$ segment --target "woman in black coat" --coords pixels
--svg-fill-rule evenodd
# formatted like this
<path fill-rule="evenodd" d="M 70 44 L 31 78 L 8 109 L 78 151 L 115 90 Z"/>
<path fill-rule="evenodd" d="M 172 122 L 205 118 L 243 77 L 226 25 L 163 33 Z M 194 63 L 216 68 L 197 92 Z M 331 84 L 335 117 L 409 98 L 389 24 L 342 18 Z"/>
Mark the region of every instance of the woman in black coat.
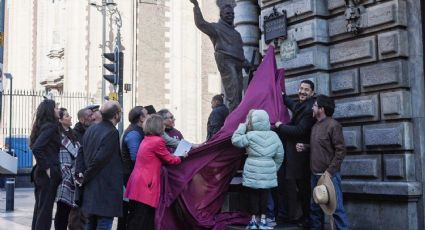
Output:
<path fill-rule="evenodd" d="M 45 100 L 40 103 L 37 109 L 30 137 L 30 147 L 36 160 L 36 164 L 33 169 L 33 179 L 35 186 L 35 204 L 32 225 L 32 230 L 49 230 L 51 227 L 53 207 L 56 195 L 57 188 L 61 181 L 61 175 L 59 158 L 60 140 L 60 136 L 58 126 L 59 111 L 54 100 Z"/>
<path fill-rule="evenodd" d="M 207 128 L 207 141 L 215 135 L 221 128 L 224 124 L 224 122 L 229 113 L 229 112 L 228 108 L 224 104 L 224 95 L 222 94 L 218 94 L 220 95 L 216 95 L 212 98 L 211 105 L 213 110 L 212 111 L 208 119 Z"/>

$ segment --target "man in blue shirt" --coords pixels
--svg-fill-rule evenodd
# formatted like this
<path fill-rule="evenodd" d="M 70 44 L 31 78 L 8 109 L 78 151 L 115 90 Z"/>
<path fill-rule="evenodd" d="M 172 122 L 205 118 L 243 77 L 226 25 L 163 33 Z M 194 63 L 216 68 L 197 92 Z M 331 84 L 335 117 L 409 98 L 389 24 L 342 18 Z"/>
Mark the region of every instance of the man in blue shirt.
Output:
<path fill-rule="evenodd" d="M 143 123 L 148 117 L 148 111 L 142 106 L 137 106 L 130 110 L 128 117 L 130 124 L 125 131 L 122 137 L 122 145 L 121 152 L 123 163 L 124 169 L 124 173 L 123 177 L 124 181 L 124 186 L 126 186 L 129 177 L 134 167 L 135 162 L 139 146 L 145 136 L 142 127 Z M 126 229 L 126 222 L 127 217 L 131 211 L 129 206 L 128 208 L 128 203 L 124 201 L 123 206 L 123 217 L 119 218 L 118 225 L 118 229 L 122 230 Z"/>

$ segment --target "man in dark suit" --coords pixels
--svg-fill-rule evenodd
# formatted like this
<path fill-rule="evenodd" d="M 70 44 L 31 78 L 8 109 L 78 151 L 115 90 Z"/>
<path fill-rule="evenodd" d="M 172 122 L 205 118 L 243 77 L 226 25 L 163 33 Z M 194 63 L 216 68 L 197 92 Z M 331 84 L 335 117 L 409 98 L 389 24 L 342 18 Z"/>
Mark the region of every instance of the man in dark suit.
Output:
<path fill-rule="evenodd" d="M 114 216 L 119 218 L 122 214 L 123 184 L 123 169 L 120 151 L 119 133 L 115 127 L 120 122 L 122 114 L 121 107 L 118 102 L 111 101 L 105 103 L 101 109 L 103 121 L 89 127 L 84 135 L 80 150 L 83 154 L 85 168 L 83 172 L 83 177 L 82 182 L 84 189 L 82 204 L 82 211 L 89 217 L 88 230 L 95 229 L 101 226 L 105 229 L 111 229 Z"/>
<path fill-rule="evenodd" d="M 314 83 L 309 80 L 303 80 L 300 84 L 298 92 L 299 101 L 295 102 L 285 94 L 283 94 L 284 103 L 292 113 L 291 121 L 286 125 L 279 122 L 275 122 L 276 131 L 281 138 L 285 148 L 285 156 L 284 165 L 279 172 L 279 207 L 286 211 L 286 213 L 281 213 L 285 222 L 296 223 L 300 226 L 308 228 L 310 225 L 309 221 L 310 187 L 310 151 L 296 152 L 296 143 L 309 143 L 310 137 L 311 129 L 315 122 L 312 113 L 312 108 L 314 101 Z M 302 214 L 301 218 L 296 219 L 298 204 L 298 199 L 301 204 Z"/>

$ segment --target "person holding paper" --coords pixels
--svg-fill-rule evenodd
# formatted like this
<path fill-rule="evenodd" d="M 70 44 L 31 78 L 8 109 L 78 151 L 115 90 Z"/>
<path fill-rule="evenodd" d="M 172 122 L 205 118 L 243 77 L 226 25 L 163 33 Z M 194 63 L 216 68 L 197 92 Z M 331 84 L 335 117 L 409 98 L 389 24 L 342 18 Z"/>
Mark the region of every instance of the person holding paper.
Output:
<path fill-rule="evenodd" d="M 168 150 L 172 153 L 175 151 L 178 144 L 180 140 L 184 139 L 184 138 L 181 132 L 175 128 L 175 120 L 176 120 L 173 114 L 167 109 L 162 109 L 156 113 L 162 117 L 165 128 L 165 132 L 164 132 Z M 168 139 L 167 135 L 178 141 L 171 142 L 166 139 Z M 168 143 L 172 143 L 171 145 Z"/>
<path fill-rule="evenodd" d="M 165 142 L 162 136 L 164 129 L 163 119 L 158 115 L 152 115 L 143 123 L 143 129 L 146 135 L 139 147 L 136 159 L 136 163 L 130 177 L 126 188 L 125 197 L 130 200 L 130 204 L 134 210 L 134 214 L 130 217 L 128 227 L 129 230 L 136 229 L 144 229 L 149 230 L 154 228 L 155 209 L 158 205 L 161 191 L 160 182 L 160 173 L 163 162 L 169 164 L 180 164 L 182 159 L 187 155 L 178 157 L 171 154 L 166 147 Z"/>

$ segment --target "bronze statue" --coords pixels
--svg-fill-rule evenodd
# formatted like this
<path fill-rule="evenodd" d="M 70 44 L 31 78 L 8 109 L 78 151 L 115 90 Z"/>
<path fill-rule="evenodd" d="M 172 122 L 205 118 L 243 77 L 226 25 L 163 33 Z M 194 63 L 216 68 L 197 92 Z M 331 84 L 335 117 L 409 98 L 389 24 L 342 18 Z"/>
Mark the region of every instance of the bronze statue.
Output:
<path fill-rule="evenodd" d="M 224 92 L 229 110 L 232 111 L 238 106 L 242 98 L 243 80 L 242 73 L 242 69 L 246 63 L 243 48 L 243 42 L 240 33 L 236 31 L 233 24 L 234 18 L 234 11 L 232 5 L 226 4 L 220 6 L 220 20 L 216 23 L 211 23 L 204 20 L 197 0 L 190 0 L 194 5 L 194 17 L 197 28 L 207 35 L 208 35 L 214 45 L 215 53 L 215 58 L 225 92 Z"/>

